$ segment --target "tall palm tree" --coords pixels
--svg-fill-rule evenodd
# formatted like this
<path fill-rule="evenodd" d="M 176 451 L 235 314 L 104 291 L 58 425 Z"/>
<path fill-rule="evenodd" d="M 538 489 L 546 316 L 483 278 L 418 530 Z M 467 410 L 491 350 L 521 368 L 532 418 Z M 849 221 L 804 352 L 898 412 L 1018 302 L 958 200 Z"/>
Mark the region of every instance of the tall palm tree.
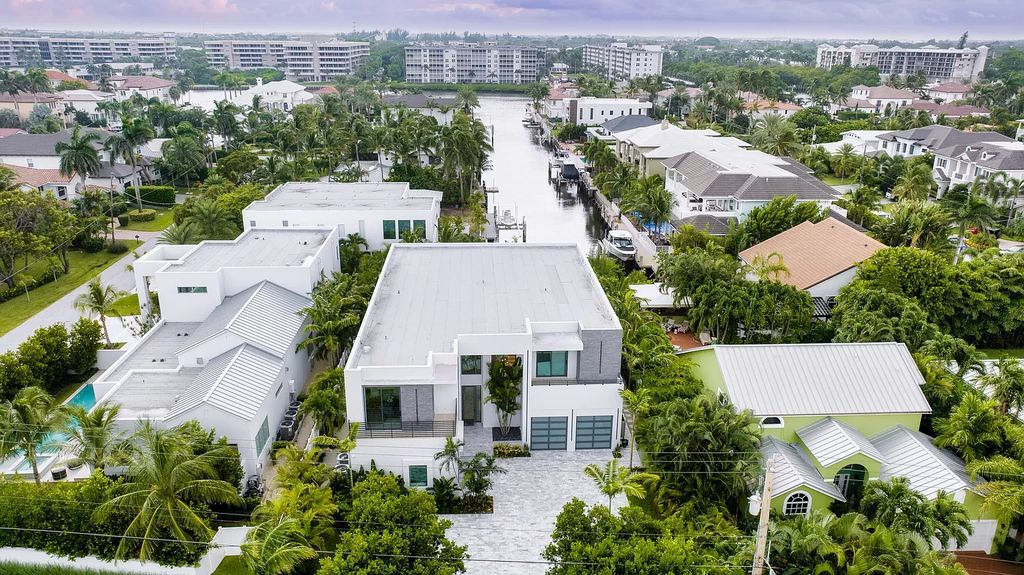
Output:
<path fill-rule="evenodd" d="M 952 410 L 947 418 L 938 419 L 935 423 L 935 428 L 938 433 L 935 438 L 935 444 L 940 447 L 951 449 L 969 463 L 980 458 L 988 456 L 1002 444 L 1003 424 L 998 411 L 997 401 L 984 398 L 973 391 L 964 394 L 959 404 Z"/>
<path fill-rule="evenodd" d="M 905 170 L 902 175 L 898 178 L 895 185 L 892 190 L 893 197 L 903 200 L 912 200 L 923 201 L 927 200 L 931 192 L 935 189 L 936 185 L 932 175 L 930 166 L 922 163 L 918 163 Z"/>
<path fill-rule="evenodd" d="M 297 520 L 283 517 L 256 525 L 246 536 L 246 542 L 241 545 L 241 557 L 250 574 L 257 575 L 286 575 L 293 572 L 305 561 L 315 559 L 319 554 L 309 546 L 305 536 Z"/>
<path fill-rule="evenodd" d="M 101 164 L 97 150 L 97 145 L 101 139 L 99 133 L 88 131 L 84 131 L 80 125 L 74 125 L 68 142 L 58 142 L 55 146 L 55 151 L 59 156 L 59 170 L 62 176 L 71 177 L 77 174 L 82 177 L 83 183 L 91 175 L 99 171 Z"/>
<path fill-rule="evenodd" d="M 78 310 L 91 316 L 96 315 L 100 318 L 100 322 L 103 327 L 107 347 L 112 346 L 106 322 L 107 316 L 111 314 L 115 303 L 128 293 L 109 284 L 103 285 L 98 277 L 88 283 L 85 292 L 79 295 L 74 302 L 74 307 Z"/>
<path fill-rule="evenodd" d="M 434 455 L 434 460 L 439 462 L 439 469 L 443 472 L 447 470 L 454 476 L 457 483 L 461 484 L 461 480 L 460 476 L 461 466 L 460 458 L 462 448 L 465 446 L 463 441 L 448 437 L 446 440 L 444 448 Z"/>
<path fill-rule="evenodd" d="M 636 390 L 624 389 L 619 392 L 624 404 L 628 411 L 628 415 L 625 418 L 630 427 L 630 453 L 629 468 L 633 468 L 633 460 L 635 448 L 635 432 L 637 420 L 647 416 L 650 412 L 654 405 L 653 398 L 650 389 L 642 387 Z"/>
<path fill-rule="evenodd" d="M 339 241 L 339 249 L 343 271 L 351 273 L 355 272 L 361 259 L 362 255 L 369 247 L 367 240 L 358 233 L 351 233 Z"/>
<path fill-rule="evenodd" d="M 878 189 L 872 186 L 862 184 L 855 187 L 843 195 L 848 205 L 848 213 L 857 224 L 863 226 L 868 215 L 878 208 L 881 200 L 881 194 Z"/>
<path fill-rule="evenodd" d="M 155 539 L 170 537 L 181 541 L 204 540 L 212 536 L 213 532 L 207 523 L 193 508 L 193 504 L 202 503 L 241 504 L 236 486 L 219 479 L 214 464 L 217 460 L 236 456 L 230 447 L 219 447 L 195 456 L 191 447 L 178 430 L 157 429 L 150 421 L 142 422 L 134 435 L 132 459 L 128 469 L 126 482 L 118 486 L 119 494 L 98 507 L 95 513 L 96 519 L 101 521 L 117 510 L 127 509 L 138 510 L 136 515 L 126 529 L 116 551 L 116 558 L 124 559 L 140 538 L 138 558 L 144 561 L 152 556 Z"/>
<path fill-rule="evenodd" d="M 604 195 L 611 200 L 616 200 L 624 197 L 629 190 L 633 188 L 637 179 L 637 175 L 636 168 L 626 163 L 617 163 L 608 170 L 598 174 L 595 178 L 595 183 Z"/>
<path fill-rule="evenodd" d="M 110 162 L 113 167 L 118 157 L 124 159 L 132 168 L 131 180 L 135 193 L 138 211 L 143 211 L 137 171 L 138 157 L 138 148 L 152 140 L 155 135 L 153 130 L 149 123 L 139 118 L 127 118 L 123 123 L 121 132 L 113 134 L 106 140 L 105 147 L 111 152 Z"/>
<path fill-rule="evenodd" d="M 467 114 L 472 116 L 474 109 L 480 106 L 480 102 L 475 90 L 472 86 L 466 85 L 461 85 L 456 93 L 456 105 L 460 108 Z"/>
<path fill-rule="evenodd" d="M 38 463 L 39 451 L 45 448 L 44 442 L 63 429 L 68 416 L 66 408 L 39 387 L 31 386 L 20 389 L 13 399 L 0 405 L 0 461 L 20 452 L 30 464 L 36 484 L 41 484 Z"/>
<path fill-rule="evenodd" d="M 790 156 L 795 154 L 800 150 L 801 146 L 795 125 L 778 114 L 768 114 L 755 122 L 755 126 L 751 133 L 751 140 L 755 147 L 764 152 L 778 156 Z"/>
<path fill-rule="evenodd" d="M 231 214 L 213 198 L 201 198 L 193 203 L 192 209 L 185 221 L 194 228 L 198 237 L 204 240 L 220 240 L 234 238 L 239 232 Z"/>
<path fill-rule="evenodd" d="M 624 195 L 621 204 L 623 210 L 637 213 L 643 218 L 642 225 L 647 229 L 648 224 L 653 224 L 654 230 L 660 232 L 663 225 L 671 219 L 672 209 L 676 203 L 675 196 L 665 188 L 664 179 L 659 175 L 652 175 L 637 180 L 634 186 Z"/>
<path fill-rule="evenodd" d="M 204 161 L 204 154 L 203 147 L 197 138 L 186 135 L 179 135 L 161 144 L 161 151 L 163 155 L 162 171 L 166 168 L 169 173 L 164 175 L 165 179 L 169 179 L 174 182 L 183 177 L 187 188 L 191 187 L 190 175 L 194 174 Z"/>
<path fill-rule="evenodd" d="M 591 463 L 584 468 L 584 474 L 593 479 L 600 491 L 608 497 L 608 508 L 611 512 L 612 501 L 615 496 L 621 493 L 642 500 L 646 494 L 644 487 L 645 482 L 658 480 L 658 476 L 651 473 L 632 473 L 631 469 L 620 467 L 617 459 L 612 458 L 603 468 L 597 464 Z"/>
<path fill-rule="evenodd" d="M 68 449 L 75 454 L 76 459 L 90 466 L 94 470 L 101 470 L 109 464 L 117 464 L 124 460 L 123 438 L 117 428 L 117 420 L 120 410 L 120 405 L 103 403 L 90 410 L 77 405 L 68 406 L 70 418 L 65 428 Z"/>
<path fill-rule="evenodd" d="M 994 226 L 998 211 L 984 198 L 965 188 L 956 187 L 947 192 L 941 200 L 941 205 L 950 213 L 953 223 L 957 225 L 958 235 L 958 246 L 952 263 L 956 264 L 959 260 L 967 226 L 976 227 L 982 230 Z"/>
<path fill-rule="evenodd" d="M 1024 369 L 1016 359 L 1004 357 L 999 359 L 992 370 L 978 378 L 978 382 L 991 398 L 997 402 L 1001 413 L 1017 416 L 1024 410 Z"/>
<path fill-rule="evenodd" d="M 0 69 L 0 91 L 9 95 L 14 102 L 15 110 L 15 114 L 21 119 L 18 95 L 27 89 L 27 82 L 23 74 L 16 71 L 4 69 Z"/>
<path fill-rule="evenodd" d="M 857 157 L 854 148 L 852 144 L 847 143 L 839 147 L 833 155 L 832 162 L 835 174 L 838 178 L 844 178 L 848 175 L 853 172 L 855 164 L 861 161 Z"/>

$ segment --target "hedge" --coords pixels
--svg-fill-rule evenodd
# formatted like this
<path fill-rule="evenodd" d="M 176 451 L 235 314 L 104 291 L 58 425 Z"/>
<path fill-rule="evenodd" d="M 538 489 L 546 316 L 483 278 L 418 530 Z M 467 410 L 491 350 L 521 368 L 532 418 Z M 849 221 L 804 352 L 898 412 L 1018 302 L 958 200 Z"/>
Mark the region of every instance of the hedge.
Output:
<path fill-rule="evenodd" d="M 176 202 L 176 189 L 172 186 L 160 186 L 147 185 L 139 187 L 139 191 L 143 204 L 152 204 L 164 207 L 168 207 Z M 125 191 L 126 194 L 131 195 L 134 193 L 131 189 Z"/>
<path fill-rule="evenodd" d="M 142 210 L 133 210 L 128 213 L 131 221 L 138 222 L 153 221 L 156 217 L 156 210 L 150 209 L 144 209 Z"/>
<path fill-rule="evenodd" d="M 40 550 L 56 555 L 75 558 L 92 555 L 105 560 L 113 559 L 122 535 L 133 518 L 131 512 L 125 508 L 116 509 L 102 521 L 95 521 L 94 512 L 98 506 L 116 496 L 117 483 L 97 472 L 84 482 L 45 483 L 40 486 L 28 481 L 0 483 L 0 500 L 9 503 L 0 506 L 0 526 L 35 529 L 40 531 L 0 530 L 0 547 L 18 547 Z M 195 565 L 207 550 L 207 545 L 158 542 L 154 544 L 153 560 L 161 564 L 175 566 Z M 61 531 L 59 538 L 46 531 Z M 168 533 L 156 533 L 157 537 L 168 538 Z M 206 513 L 198 506 L 193 506 L 201 515 Z M 73 533 L 87 533 L 90 535 L 77 535 Z"/>
<path fill-rule="evenodd" d="M 116 216 L 119 226 L 123 227 L 127 226 L 130 222 L 130 217 L 126 214 L 121 214 Z"/>
<path fill-rule="evenodd" d="M 0 575 L 134 575 L 126 571 L 119 571 L 117 572 L 105 570 L 101 571 L 91 569 L 77 568 L 55 565 L 25 565 L 7 562 L 0 562 Z"/>

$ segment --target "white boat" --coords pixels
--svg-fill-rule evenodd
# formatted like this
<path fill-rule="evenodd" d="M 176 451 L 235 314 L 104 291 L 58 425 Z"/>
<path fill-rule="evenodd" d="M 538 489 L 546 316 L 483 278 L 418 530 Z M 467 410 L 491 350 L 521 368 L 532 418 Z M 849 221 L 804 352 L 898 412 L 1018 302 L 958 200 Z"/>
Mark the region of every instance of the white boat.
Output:
<path fill-rule="evenodd" d="M 631 235 L 628 231 L 622 230 L 609 230 L 601 243 L 605 252 L 615 258 L 625 261 L 631 260 L 635 257 L 636 251 Z"/>

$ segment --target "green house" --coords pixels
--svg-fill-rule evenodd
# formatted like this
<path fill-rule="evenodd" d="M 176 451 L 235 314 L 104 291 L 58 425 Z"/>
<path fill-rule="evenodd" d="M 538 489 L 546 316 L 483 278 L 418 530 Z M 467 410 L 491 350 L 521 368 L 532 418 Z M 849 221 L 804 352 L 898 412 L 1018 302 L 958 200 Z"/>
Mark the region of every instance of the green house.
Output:
<path fill-rule="evenodd" d="M 920 388 L 924 382 L 908 349 L 901 343 L 853 343 L 847 344 L 716 345 L 687 353 L 709 392 L 754 415 L 762 431 L 762 454 L 765 460 L 774 460 L 775 470 L 772 492 L 772 508 L 781 515 L 806 514 L 815 509 L 828 509 L 832 503 L 858 499 L 867 480 L 907 477 L 912 488 L 933 499 L 941 489 L 965 505 L 972 518 L 974 533 L 962 550 L 990 552 L 1002 529 L 996 519 L 981 512 L 982 496 L 967 472 L 963 461 L 948 451 L 936 447 L 930 437 L 919 432 L 921 417 L 931 409 Z"/>

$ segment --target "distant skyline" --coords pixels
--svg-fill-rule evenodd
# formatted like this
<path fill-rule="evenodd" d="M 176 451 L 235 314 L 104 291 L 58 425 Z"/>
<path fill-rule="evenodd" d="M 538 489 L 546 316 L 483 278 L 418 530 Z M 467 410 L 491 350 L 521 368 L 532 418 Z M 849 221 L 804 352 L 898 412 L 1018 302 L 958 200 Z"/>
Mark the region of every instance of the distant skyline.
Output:
<path fill-rule="evenodd" d="M 912 41 L 954 39 L 967 29 L 973 41 L 1024 39 L 1024 0 L 871 0 L 858 2 L 831 0 L 716 0 L 712 2 L 665 0 L 478 0 L 469 2 L 410 0 L 163 0 L 0 0 L 3 27 L 53 30 L 174 32 L 335 33 L 361 29 L 405 28 L 411 32 L 482 32 L 491 34 L 580 35 L 714 36 L 760 38 L 870 38 Z"/>

